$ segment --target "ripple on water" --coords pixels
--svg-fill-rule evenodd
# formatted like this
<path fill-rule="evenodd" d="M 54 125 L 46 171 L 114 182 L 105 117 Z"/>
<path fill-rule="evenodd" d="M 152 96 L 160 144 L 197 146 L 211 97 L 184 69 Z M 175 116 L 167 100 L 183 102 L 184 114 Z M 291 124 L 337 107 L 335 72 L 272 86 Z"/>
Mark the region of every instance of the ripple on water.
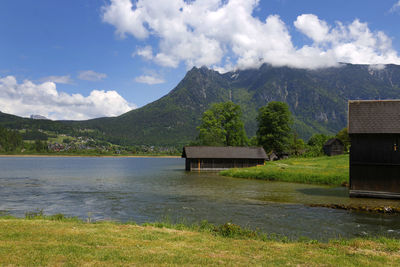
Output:
<path fill-rule="evenodd" d="M 180 159 L 135 158 L 0 158 L 0 211 L 9 211 L 12 215 L 24 216 L 25 212 L 43 209 L 46 214 L 62 213 L 69 216 L 76 216 L 86 220 L 101 220 L 108 219 L 124 221 L 149 222 L 168 218 L 173 221 L 198 222 L 205 219 L 212 223 L 221 224 L 229 221 L 247 227 L 267 232 L 295 237 L 305 236 L 314 239 L 325 240 L 331 238 L 384 234 L 393 237 L 400 237 L 400 215 L 376 214 L 307 206 L 311 204 L 325 204 L 399 206 L 399 201 L 371 199 L 349 199 L 347 188 L 239 179 L 219 176 L 215 173 L 192 173 L 184 171 L 184 161 Z"/>

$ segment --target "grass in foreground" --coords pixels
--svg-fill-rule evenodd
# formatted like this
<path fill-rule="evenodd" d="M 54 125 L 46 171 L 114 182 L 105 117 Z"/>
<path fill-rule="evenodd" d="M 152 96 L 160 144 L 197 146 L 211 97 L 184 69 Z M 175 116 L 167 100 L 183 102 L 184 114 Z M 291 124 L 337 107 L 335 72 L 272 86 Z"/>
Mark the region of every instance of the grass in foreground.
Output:
<path fill-rule="evenodd" d="M 267 180 L 314 184 L 323 184 L 340 186 L 349 182 L 349 155 L 339 155 L 339 156 L 308 158 L 293 158 L 279 161 L 267 162 L 264 166 L 260 166 L 249 168 L 238 169 L 238 168 L 227 170 L 220 173 L 221 175 L 242 178 L 250 178 Z"/>
<path fill-rule="evenodd" d="M 332 241 L 328 243 L 310 242 L 285 242 L 273 240 L 261 240 L 234 236 L 228 237 L 205 230 L 195 231 L 186 229 L 180 230 L 173 229 L 182 227 L 160 224 L 153 224 L 145 226 L 140 226 L 132 224 L 119 224 L 110 222 L 92 223 L 87 223 L 77 220 L 53 217 L 52 218 L 18 219 L 9 217 L 0 219 L 0 265 L 45 266 L 72 265 L 106 266 L 123 265 L 193 265 L 197 266 L 212 265 L 247 266 L 253 265 L 276 266 L 284 265 L 297 266 L 400 266 L 400 240 L 382 238 L 376 239 L 357 239 Z"/>

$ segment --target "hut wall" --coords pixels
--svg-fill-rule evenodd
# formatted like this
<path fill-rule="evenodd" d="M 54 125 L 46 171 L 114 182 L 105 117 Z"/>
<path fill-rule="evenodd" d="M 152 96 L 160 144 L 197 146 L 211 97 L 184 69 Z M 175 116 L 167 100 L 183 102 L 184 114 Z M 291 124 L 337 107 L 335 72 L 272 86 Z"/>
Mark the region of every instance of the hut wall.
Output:
<path fill-rule="evenodd" d="M 264 164 L 264 160 L 260 159 L 186 159 L 186 170 L 223 170 L 225 169 L 236 168 L 251 167 Z M 189 169 L 188 168 L 189 165 Z"/>
<path fill-rule="evenodd" d="M 341 144 L 337 142 L 336 144 L 336 142 L 332 144 L 330 148 L 330 155 L 338 155 L 343 154 L 344 148 L 342 144 L 341 146 Z"/>
<path fill-rule="evenodd" d="M 350 160 L 350 196 L 382 196 L 393 197 L 400 193 L 400 153 L 398 141 L 400 141 L 400 135 L 390 134 L 356 134 L 350 135 L 351 139 Z"/>
<path fill-rule="evenodd" d="M 344 153 L 344 147 L 340 142 L 336 141 L 329 145 L 324 145 L 323 149 L 325 154 L 325 155 L 332 156 L 336 155 L 340 155 Z"/>
<path fill-rule="evenodd" d="M 351 135 L 351 149 L 350 156 L 353 163 L 384 164 L 400 164 L 400 151 L 398 141 L 400 141 L 400 135 L 389 134 L 385 135 L 385 134 L 360 134 L 356 135 Z"/>
<path fill-rule="evenodd" d="M 186 158 L 185 163 L 185 169 L 186 171 L 190 171 L 191 169 L 191 163 L 192 159 L 190 159 Z"/>

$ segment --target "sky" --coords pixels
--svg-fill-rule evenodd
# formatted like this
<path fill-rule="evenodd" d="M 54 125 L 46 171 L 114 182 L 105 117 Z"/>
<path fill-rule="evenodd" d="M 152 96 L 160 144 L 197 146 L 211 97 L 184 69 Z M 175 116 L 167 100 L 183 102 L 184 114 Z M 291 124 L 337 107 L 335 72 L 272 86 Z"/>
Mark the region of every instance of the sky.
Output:
<path fill-rule="evenodd" d="M 0 111 L 20 116 L 41 115 L 51 119 L 81 120 L 106 116 L 116 116 L 155 101 L 173 89 L 191 68 L 206 66 L 222 73 L 239 69 L 256 68 L 265 62 L 275 66 L 314 69 L 338 66 L 339 62 L 358 64 L 370 64 L 374 68 L 384 68 L 383 64 L 400 64 L 400 0 L 245 0 L 71 0 L 65 1 L 43 0 L 1 0 L 0 5 Z"/>

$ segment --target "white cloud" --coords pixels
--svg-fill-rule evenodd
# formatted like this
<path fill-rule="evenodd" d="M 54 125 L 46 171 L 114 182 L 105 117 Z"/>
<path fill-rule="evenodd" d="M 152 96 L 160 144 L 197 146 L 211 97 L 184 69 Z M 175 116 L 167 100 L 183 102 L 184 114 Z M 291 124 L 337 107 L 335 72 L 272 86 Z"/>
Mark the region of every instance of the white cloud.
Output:
<path fill-rule="evenodd" d="M 391 63 L 400 64 L 400 59 L 395 51 L 392 47 L 391 39 L 381 31 L 372 32 L 369 28 L 367 23 L 362 23 L 357 19 L 348 25 L 339 22 L 333 27 L 328 27 L 326 23 L 314 15 L 306 14 L 298 17 L 294 24 L 296 28 L 314 41 L 312 48 L 316 50 L 319 54 L 319 59 L 326 57 L 337 62 L 344 62 L 356 64 L 382 64 Z"/>
<path fill-rule="evenodd" d="M 297 19 L 294 23 L 295 27 L 301 31 L 304 34 L 310 38 L 315 42 L 318 43 L 326 41 L 330 40 L 329 39 L 328 32 L 330 31 L 329 27 L 325 21 L 321 21 L 316 15 L 310 14 L 304 14 L 302 15 L 297 17 Z"/>
<path fill-rule="evenodd" d="M 143 83 L 151 85 L 164 83 L 166 81 L 162 79 L 154 76 L 148 75 L 143 75 L 135 78 L 135 81 L 139 83 Z"/>
<path fill-rule="evenodd" d="M 106 74 L 102 73 L 98 73 L 92 70 L 87 70 L 85 71 L 80 71 L 78 75 L 78 78 L 82 80 L 93 81 L 99 81 L 106 78 L 107 76 Z"/>
<path fill-rule="evenodd" d="M 42 82 L 50 82 L 64 84 L 72 84 L 73 82 L 73 81 L 70 76 L 71 75 L 67 75 L 63 76 L 50 76 L 44 77 L 39 80 Z"/>
<path fill-rule="evenodd" d="M 112 5 L 107 7 L 105 11 L 103 19 L 117 27 L 117 33 L 123 38 L 125 37 L 125 33 L 131 34 L 138 38 L 142 39 L 148 37 L 149 33 L 143 25 L 142 21 L 143 19 L 143 15 L 139 9 L 137 12 L 132 12 L 133 6 L 131 0 L 121 0 L 119 1 L 115 1 Z M 140 4 L 138 7 L 140 8 Z"/>
<path fill-rule="evenodd" d="M 86 97 L 80 94 L 68 94 L 64 92 L 58 91 L 54 82 L 45 82 L 40 84 L 36 84 L 29 80 L 25 80 L 20 84 L 13 75 L 2 78 L 0 76 L 0 106 L 2 112 L 28 117 L 32 114 L 39 114 L 51 119 L 57 119 L 80 120 L 105 116 L 117 116 L 137 107 L 133 104 L 129 103 L 115 91 L 94 90 Z"/>
<path fill-rule="evenodd" d="M 349 24 L 338 22 L 334 25 L 330 25 L 313 14 L 304 14 L 299 16 L 294 23 L 295 28 L 310 39 L 313 43 L 299 47 L 295 47 L 291 39 L 291 35 L 287 26 L 278 15 L 270 15 L 264 21 L 252 16 L 253 11 L 257 8 L 259 0 L 194 0 L 190 1 L 176 0 L 137 0 L 133 5 L 131 0 L 111 0 L 110 4 L 103 7 L 103 21 L 115 26 L 117 34 L 122 37 L 130 35 L 142 40 L 151 36 L 159 42 L 154 46 L 146 46 L 137 50 L 134 54 L 153 61 L 161 66 L 176 67 L 182 62 L 188 67 L 205 65 L 220 70 L 226 70 L 230 68 L 241 68 L 256 67 L 265 62 L 278 66 L 284 65 L 302 68 L 315 68 L 337 65 L 337 61 L 358 64 L 382 64 L 391 63 L 400 64 L 400 59 L 396 51 L 392 48 L 391 39 L 381 31 L 371 31 L 366 23 L 355 20 Z"/>
<path fill-rule="evenodd" d="M 131 55 L 134 56 L 138 55 L 148 60 L 152 60 L 153 58 L 153 56 L 152 47 L 148 45 L 149 46 L 147 46 L 140 48 L 134 53 Z"/>
<path fill-rule="evenodd" d="M 399 10 L 400 10 L 400 0 L 392 6 L 390 10 L 390 12 L 395 12 Z"/>

